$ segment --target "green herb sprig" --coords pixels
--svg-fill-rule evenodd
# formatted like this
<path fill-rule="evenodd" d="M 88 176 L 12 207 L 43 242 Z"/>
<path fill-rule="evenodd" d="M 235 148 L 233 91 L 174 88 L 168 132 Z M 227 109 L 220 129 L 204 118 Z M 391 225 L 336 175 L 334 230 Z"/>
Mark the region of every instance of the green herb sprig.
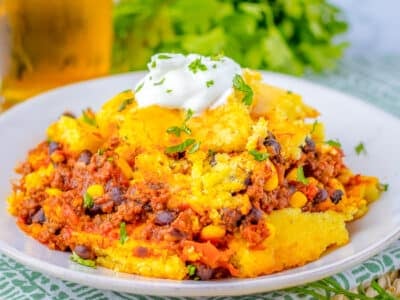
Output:
<path fill-rule="evenodd" d="M 306 185 L 307 183 L 308 185 L 308 180 L 305 176 L 304 173 L 303 166 L 299 166 L 297 169 L 297 174 L 296 172 L 297 177 L 297 181 L 298 181 Z"/>
<path fill-rule="evenodd" d="M 329 145 L 334 147 L 341 148 L 341 143 L 337 140 L 329 140 L 325 141 L 325 144 Z"/>
<path fill-rule="evenodd" d="M 255 149 L 253 149 L 249 151 L 249 154 L 253 156 L 256 161 L 263 161 L 268 159 L 269 155 L 268 153 L 260 152 Z"/>
<path fill-rule="evenodd" d="M 246 84 L 243 78 L 238 74 L 236 74 L 233 79 L 233 87 L 237 90 L 244 93 L 244 96 L 242 100 L 243 103 L 248 106 L 252 104 L 253 98 L 253 91 L 250 86 Z"/>
<path fill-rule="evenodd" d="M 357 145 L 356 145 L 354 149 L 357 155 L 363 154 L 367 154 L 367 153 L 364 143 L 361 142 Z"/>
<path fill-rule="evenodd" d="M 125 222 L 121 222 L 120 225 L 120 236 L 119 240 L 122 245 L 126 243 L 129 238 L 128 237 L 126 229 L 126 224 Z"/>
<path fill-rule="evenodd" d="M 96 266 L 96 262 L 93 260 L 88 259 L 84 259 L 80 257 L 73 251 L 71 257 L 70 255 L 70 260 L 75 262 L 81 265 L 87 266 L 88 267 L 95 268 Z"/>
<path fill-rule="evenodd" d="M 94 201 L 92 196 L 87 192 L 86 191 L 83 197 L 83 207 L 86 208 L 92 208 L 94 204 Z"/>
<path fill-rule="evenodd" d="M 172 134 L 173 134 L 179 137 L 181 134 L 183 132 L 189 135 L 191 135 L 191 130 L 186 124 L 194 114 L 193 110 L 189 109 L 188 109 L 184 120 L 181 126 L 175 126 L 169 127 L 166 131 L 167 133 Z"/>

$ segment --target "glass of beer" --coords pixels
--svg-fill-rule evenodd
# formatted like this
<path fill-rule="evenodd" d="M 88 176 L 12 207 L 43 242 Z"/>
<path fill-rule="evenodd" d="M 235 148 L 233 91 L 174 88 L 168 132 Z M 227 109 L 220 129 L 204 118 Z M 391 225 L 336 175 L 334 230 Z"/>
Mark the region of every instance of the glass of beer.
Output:
<path fill-rule="evenodd" d="M 112 0 L 0 0 L 0 81 L 1 89 L 0 94 L 3 98 L 3 109 L 43 91 L 68 83 L 107 74 L 110 68 L 112 39 Z"/>

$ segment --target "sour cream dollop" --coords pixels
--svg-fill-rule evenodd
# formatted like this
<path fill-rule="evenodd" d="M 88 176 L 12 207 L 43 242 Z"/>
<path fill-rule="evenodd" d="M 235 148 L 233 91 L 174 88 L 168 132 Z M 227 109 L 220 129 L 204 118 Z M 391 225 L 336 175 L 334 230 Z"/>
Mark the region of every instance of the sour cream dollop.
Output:
<path fill-rule="evenodd" d="M 242 71 L 239 65 L 234 61 L 227 57 L 219 57 L 215 58 L 203 56 L 196 54 L 190 54 L 186 56 L 181 54 L 161 53 L 153 56 L 148 64 L 149 73 L 136 85 L 135 89 L 136 99 L 140 107 L 152 105 L 156 105 L 173 108 L 190 109 L 196 113 L 200 113 L 208 108 L 214 108 L 225 103 L 227 98 L 232 91 L 232 80 L 236 74 L 242 75 Z"/>

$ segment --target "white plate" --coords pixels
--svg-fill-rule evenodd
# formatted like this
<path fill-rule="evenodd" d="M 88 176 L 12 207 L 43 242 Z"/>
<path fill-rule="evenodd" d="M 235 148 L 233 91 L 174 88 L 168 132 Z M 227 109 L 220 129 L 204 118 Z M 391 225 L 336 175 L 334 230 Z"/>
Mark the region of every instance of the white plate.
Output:
<path fill-rule="evenodd" d="M 134 73 L 83 82 L 48 92 L 18 106 L 0 116 L 0 198 L 4 200 L 0 204 L 0 250 L 11 257 L 31 268 L 53 276 L 99 288 L 143 294 L 181 296 L 203 296 L 236 295 L 268 291 L 298 285 L 325 277 L 344 270 L 372 256 L 399 237 L 400 227 L 400 178 L 399 174 L 400 166 L 400 124 L 399 120 L 357 99 L 303 80 L 282 75 L 265 73 L 265 81 L 302 94 L 306 102 L 316 107 L 322 114 L 322 120 L 327 124 L 327 134 L 329 138 L 339 138 L 347 155 L 346 161 L 355 171 L 379 176 L 382 181 L 390 184 L 389 191 L 377 202 L 373 204 L 367 216 L 349 225 L 352 240 L 349 244 L 325 255 L 320 259 L 304 266 L 275 274 L 252 279 L 235 279 L 207 282 L 179 281 L 152 279 L 114 272 L 102 268 L 92 269 L 79 266 L 68 259 L 69 254 L 50 250 L 24 234 L 17 227 L 14 220 L 7 212 L 6 198 L 10 191 L 10 178 L 15 177 L 13 169 L 17 162 L 24 159 L 28 150 L 44 139 L 47 126 L 66 110 L 78 113 L 85 107 L 99 108 L 102 103 L 120 91 L 133 87 L 143 73 Z M 360 141 L 365 143 L 368 154 L 359 156 L 355 155 L 354 148 Z"/>

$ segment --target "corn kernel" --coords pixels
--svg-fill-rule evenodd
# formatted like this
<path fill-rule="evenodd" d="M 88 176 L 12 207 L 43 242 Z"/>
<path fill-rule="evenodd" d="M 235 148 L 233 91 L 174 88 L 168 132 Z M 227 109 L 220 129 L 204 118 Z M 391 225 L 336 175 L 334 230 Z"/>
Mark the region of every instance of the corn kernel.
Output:
<path fill-rule="evenodd" d="M 204 227 L 201 232 L 201 238 L 204 240 L 215 240 L 224 237 L 225 233 L 225 229 L 223 227 L 215 225 L 209 225 L 205 227 Z"/>
<path fill-rule="evenodd" d="M 87 188 L 87 193 L 91 196 L 95 198 L 104 195 L 104 189 L 102 185 L 97 184 L 93 184 Z"/>
<path fill-rule="evenodd" d="M 277 188 L 279 181 L 277 173 L 276 172 L 272 174 L 271 175 L 265 183 L 264 188 L 265 191 L 271 191 Z"/>
<path fill-rule="evenodd" d="M 307 202 L 307 197 L 301 192 L 297 191 L 291 196 L 290 201 L 290 205 L 295 208 L 300 208 L 304 206 Z"/>
<path fill-rule="evenodd" d="M 290 181 L 297 181 L 297 168 L 295 168 L 291 170 L 286 177 L 287 180 Z"/>
<path fill-rule="evenodd" d="M 47 195 L 52 196 L 58 196 L 62 194 L 62 191 L 56 188 L 47 188 L 45 191 Z"/>
<path fill-rule="evenodd" d="M 269 234 L 268 238 L 274 238 L 276 234 L 276 229 L 274 225 L 267 223 L 266 224 Z"/>

